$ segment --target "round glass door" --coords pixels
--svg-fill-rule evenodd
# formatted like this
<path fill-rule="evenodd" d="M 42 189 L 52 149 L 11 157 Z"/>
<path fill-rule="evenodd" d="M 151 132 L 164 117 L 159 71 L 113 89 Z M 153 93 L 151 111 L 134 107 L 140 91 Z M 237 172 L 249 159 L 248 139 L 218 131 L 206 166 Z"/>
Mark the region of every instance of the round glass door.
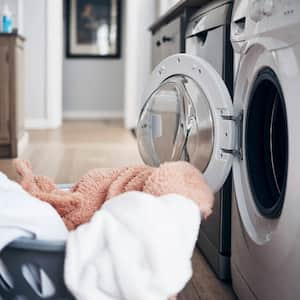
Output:
<path fill-rule="evenodd" d="M 168 57 L 153 70 L 148 84 L 144 93 L 145 104 L 141 112 L 137 128 L 137 138 L 139 150 L 142 158 L 147 165 L 158 166 L 164 162 L 182 160 L 188 161 L 200 170 L 213 191 L 218 191 L 224 183 L 231 169 L 233 158 L 232 152 L 235 146 L 236 134 L 236 125 L 233 119 L 233 107 L 230 95 L 221 77 L 211 65 L 201 58 L 185 54 L 179 54 Z"/>
<path fill-rule="evenodd" d="M 204 172 L 212 156 L 214 141 L 213 119 L 207 98 L 197 83 L 192 78 L 182 75 L 175 75 L 164 80 L 156 90 L 150 95 L 141 113 L 138 129 L 138 141 L 141 154 L 147 164 L 157 166 L 161 163 L 167 161 L 185 160 L 193 164 Z"/>

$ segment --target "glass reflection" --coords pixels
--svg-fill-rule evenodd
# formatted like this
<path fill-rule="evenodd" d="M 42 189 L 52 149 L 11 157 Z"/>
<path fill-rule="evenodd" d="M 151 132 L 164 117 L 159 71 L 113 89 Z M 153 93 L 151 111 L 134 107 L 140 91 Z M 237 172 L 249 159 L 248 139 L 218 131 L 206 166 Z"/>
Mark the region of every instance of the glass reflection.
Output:
<path fill-rule="evenodd" d="M 185 160 L 191 162 L 203 172 L 206 168 L 212 155 L 214 138 L 213 121 L 208 101 L 205 95 L 199 86 L 190 77 L 175 75 L 162 82 L 159 87 L 149 98 L 142 111 L 138 127 L 138 141 L 141 154 L 145 162 L 151 165 L 158 165 L 163 162 L 168 161 Z"/>

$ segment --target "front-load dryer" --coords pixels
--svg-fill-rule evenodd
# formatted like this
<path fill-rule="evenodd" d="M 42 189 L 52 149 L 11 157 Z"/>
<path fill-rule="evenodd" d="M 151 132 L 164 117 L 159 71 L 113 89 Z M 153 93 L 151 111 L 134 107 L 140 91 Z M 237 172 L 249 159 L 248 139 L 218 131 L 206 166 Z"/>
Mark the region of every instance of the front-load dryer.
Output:
<path fill-rule="evenodd" d="M 218 72 L 206 61 L 198 57 L 182 54 L 172 56 L 164 60 L 154 69 L 144 95 L 145 104 L 140 115 L 137 132 L 140 153 L 147 164 L 156 166 L 165 161 L 186 160 L 197 166 L 215 192 L 221 188 L 232 168 L 235 196 L 232 221 L 232 266 L 233 286 L 240 299 L 298 299 L 300 295 L 300 287 L 298 280 L 300 273 L 300 244 L 299 191 L 300 173 L 298 158 L 300 151 L 300 140 L 297 132 L 300 127 L 299 109 L 300 79 L 300 58 L 299 25 L 300 1 L 276 1 L 274 5 L 272 14 L 263 17 L 253 28 L 260 33 L 245 41 L 240 32 L 246 32 L 247 20 L 233 20 L 239 29 L 236 39 L 235 51 L 239 51 L 240 57 L 233 103 L 227 88 Z M 273 17 L 281 26 L 279 31 L 271 21 Z"/>
<path fill-rule="evenodd" d="M 240 299 L 258 299 L 263 300 L 300 299 L 300 292 L 299 278 L 300 274 L 300 220 L 299 215 L 300 205 L 299 201 L 300 193 L 299 188 L 300 176 L 298 156 L 300 148 L 300 141 L 298 132 L 300 125 L 298 113 L 300 108 L 299 98 L 300 88 L 300 2 L 296 0 L 264 0 L 242 1 L 235 2 L 232 22 L 231 39 L 236 57 L 235 92 L 234 106 L 237 111 L 243 111 L 244 119 L 239 144 L 244 158 L 234 170 L 235 198 L 233 202 L 232 221 L 232 255 L 231 259 L 233 286 L 236 293 Z"/>

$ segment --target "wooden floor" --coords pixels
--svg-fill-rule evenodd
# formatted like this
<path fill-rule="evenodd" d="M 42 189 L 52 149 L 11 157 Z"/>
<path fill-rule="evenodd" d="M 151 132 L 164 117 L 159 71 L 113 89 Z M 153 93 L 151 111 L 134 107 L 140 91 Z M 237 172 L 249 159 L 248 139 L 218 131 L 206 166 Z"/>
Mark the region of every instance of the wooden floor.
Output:
<path fill-rule="evenodd" d="M 55 179 L 57 183 L 67 183 L 75 181 L 91 168 L 100 167 L 113 167 L 129 165 L 141 163 L 136 143 L 130 132 L 124 129 L 121 122 L 114 121 L 92 122 L 73 122 L 69 121 L 64 123 L 62 128 L 55 130 L 51 130 L 31 131 L 29 145 L 21 157 L 30 160 L 36 173 L 50 176 Z M 185 289 L 179 296 L 179 300 L 229 300 L 236 299 L 229 285 L 223 283 L 218 280 L 198 250 L 195 250 L 193 260 L 194 276 Z M 11 160 L 0 160 L 0 171 L 5 172 L 12 180 L 17 178 L 12 166 Z"/>

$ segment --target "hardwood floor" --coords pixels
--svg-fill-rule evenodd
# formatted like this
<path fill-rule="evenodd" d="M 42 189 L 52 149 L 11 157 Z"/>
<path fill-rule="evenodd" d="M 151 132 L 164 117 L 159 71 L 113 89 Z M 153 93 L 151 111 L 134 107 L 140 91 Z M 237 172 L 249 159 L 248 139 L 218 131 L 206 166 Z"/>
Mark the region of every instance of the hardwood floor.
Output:
<path fill-rule="evenodd" d="M 28 159 L 32 162 L 35 173 L 51 176 L 58 183 L 68 183 L 76 181 L 81 176 L 90 169 L 97 167 L 113 167 L 137 164 L 142 163 L 138 153 L 136 142 L 131 133 L 124 129 L 120 121 L 86 122 L 65 122 L 61 129 L 52 130 L 30 131 L 30 143 L 27 149 L 20 157 Z M 192 279 L 178 298 L 180 300 L 231 300 L 236 299 L 230 286 L 219 281 L 214 274 L 198 250 L 196 248 L 193 258 L 194 275 Z M 0 160 L 0 171 L 4 172 L 12 179 L 16 179 L 17 177 L 13 169 L 11 160 Z"/>
<path fill-rule="evenodd" d="M 193 263 L 193 276 L 191 280 L 181 294 L 179 295 L 178 300 L 235 300 L 237 299 L 229 283 L 224 283 L 217 279 L 214 273 L 204 258 L 201 254 L 198 249 L 195 249 L 192 261 Z"/>

